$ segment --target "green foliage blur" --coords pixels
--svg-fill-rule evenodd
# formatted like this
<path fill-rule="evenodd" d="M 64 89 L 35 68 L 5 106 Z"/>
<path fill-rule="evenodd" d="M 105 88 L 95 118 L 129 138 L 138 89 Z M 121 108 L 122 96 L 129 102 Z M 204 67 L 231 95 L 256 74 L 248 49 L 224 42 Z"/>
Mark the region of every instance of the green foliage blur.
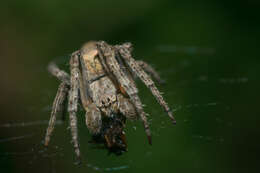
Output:
<path fill-rule="evenodd" d="M 1 172 L 107 172 L 111 171 L 120 172 L 147 172 L 151 173 L 160 172 L 258 172 L 259 136 L 259 78 L 260 66 L 259 54 L 260 26 L 259 17 L 260 2 L 256 0 L 243 1 L 205 0 L 139 0 L 123 1 L 115 0 L 111 1 L 103 0 L 96 1 L 84 0 L 72 1 L 50 0 L 40 1 L 34 0 L 14 0 L 0 2 L 0 104 L 0 158 Z M 164 94 L 165 98 L 174 111 L 177 121 L 177 126 L 172 126 L 170 122 L 147 89 L 138 81 L 140 89 L 140 96 L 146 106 L 145 110 L 149 113 L 154 142 L 153 146 L 148 146 L 141 122 L 129 122 L 126 130 L 129 147 L 129 151 L 121 156 L 108 155 L 106 150 L 99 149 L 88 143 L 91 137 L 84 123 L 84 111 L 79 112 L 79 131 L 82 154 L 85 162 L 80 166 L 74 165 L 74 153 L 70 140 L 70 133 L 66 129 L 68 125 L 68 118 L 64 124 L 56 127 L 51 140 L 51 146 L 48 150 L 46 155 L 41 154 L 41 144 L 47 124 L 34 126 L 5 127 L 1 125 L 14 122 L 33 122 L 41 120 L 48 120 L 51 106 L 59 82 L 48 74 L 46 67 L 49 62 L 55 60 L 67 70 L 68 55 L 79 48 L 84 43 L 90 40 L 104 40 L 111 44 L 119 44 L 125 42 L 132 42 L 134 46 L 134 56 L 151 64 L 158 70 L 167 83 L 159 88 Z"/>

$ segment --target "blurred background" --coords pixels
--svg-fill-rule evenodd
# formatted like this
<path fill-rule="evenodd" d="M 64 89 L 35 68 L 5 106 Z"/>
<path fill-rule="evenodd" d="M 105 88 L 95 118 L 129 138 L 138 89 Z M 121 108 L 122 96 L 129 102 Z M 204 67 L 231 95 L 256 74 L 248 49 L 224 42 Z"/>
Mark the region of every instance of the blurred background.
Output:
<path fill-rule="evenodd" d="M 259 16 L 260 4 L 258 0 L 239 1 L 213 0 L 209 1 L 203 0 L 194 1 L 190 0 L 155 0 L 107 1 L 103 0 L 95 1 L 84 0 L 72 1 L 51 0 L 39 1 L 28 0 L 22 1 L 15 0 L 1 2 L 0 9 L 0 98 L 0 160 L 1 172 L 137 172 L 224 172 L 259 172 L 259 109 L 259 53 L 260 27 Z M 137 82 L 140 92 L 140 97 L 146 106 L 145 111 L 150 114 L 149 118 L 153 137 L 153 146 L 148 145 L 143 128 L 140 122 L 128 122 L 126 132 L 129 147 L 129 151 L 120 156 L 116 156 L 88 142 L 91 137 L 84 123 L 84 114 L 82 110 L 78 113 L 79 121 L 79 135 L 83 162 L 81 166 L 73 165 L 75 161 L 67 119 L 64 123 L 58 122 L 51 140 L 50 147 L 46 150 L 41 145 L 50 115 L 52 103 L 56 93 L 59 82 L 47 72 L 46 67 L 49 62 L 55 60 L 63 69 L 68 70 L 68 64 L 69 54 L 78 49 L 85 42 L 91 40 L 104 40 L 111 44 L 118 44 L 128 41 L 134 43 L 134 57 L 145 61 L 153 65 L 167 83 L 159 87 L 160 91 L 164 92 L 164 97 L 174 111 L 177 122 L 177 126 L 172 126 L 168 118 L 149 92 L 140 81 Z"/>

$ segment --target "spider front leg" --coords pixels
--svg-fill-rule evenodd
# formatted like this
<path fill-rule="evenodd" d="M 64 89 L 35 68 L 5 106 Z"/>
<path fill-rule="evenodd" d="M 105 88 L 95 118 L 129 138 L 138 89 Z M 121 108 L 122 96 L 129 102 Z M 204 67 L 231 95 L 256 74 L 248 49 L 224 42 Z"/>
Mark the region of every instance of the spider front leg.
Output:
<path fill-rule="evenodd" d="M 90 103 L 86 109 L 85 107 L 86 112 L 85 116 L 86 120 L 86 124 L 90 132 L 95 135 L 99 134 L 101 130 L 102 124 L 102 118 L 100 110 L 98 109 L 94 103 Z"/>
<path fill-rule="evenodd" d="M 164 100 L 161 94 L 157 88 L 154 83 L 151 79 L 149 75 L 147 75 L 144 71 L 134 59 L 134 57 L 133 59 L 129 50 L 129 46 L 131 45 L 126 44 L 121 46 L 116 46 L 120 54 L 124 59 L 129 68 L 137 75 L 150 90 L 159 103 L 168 114 L 174 125 L 175 123 L 176 125 L 176 121 L 172 114 L 172 113 L 166 102 Z"/>
<path fill-rule="evenodd" d="M 83 107 L 84 108 L 86 112 L 85 116 L 86 124 L 91 133 L 95 135 L 100 133 L 100 132 L 102 125 L 102 118 L 100 110 L 97 107 L 93 102 L 90 97 L 90 91 L 88 82 L 89 80 L 88 78 L 86 66 L 82 57 L 83 56 L 79 57 L 81 65 L 82 65 L 82 70 L 83 71 L 79 72 L 79 80 L 80 96 Z"/>
<path fill-rule="evenodd" d="M 111 47 L 105 43 L 104 42 L 100 42 L 99 48 L 100 50 L 99 55 L 102 61 L 106 62 L 109 68 L 106 70 L 112 73 L 116 78 L 120 85 L 119 88 L 123 88 L 122 89 L 124 93 L 125 91 L 130 98 L 130 100 L 134 105 L 136 109 L 138 114 L 143 122 L 146 134 L 147 135 L 149 144 L 152 144 L 150 128 L 147 119 L 146 114 L 143 110 L 143 107 L 140 99 L 137 94 L 138 90 L 133 81 L 132 82 L 120 67 L 116 59 L 115 58 L 115 51 L 113 47 Z"/>
<path fill-rule="evenodd" d="M 48 70 L 52 75 L 56 77 L 62 82 L 67 83 L 65 84 L 70 85 L 70 78 L 69 74 L 64 71 L 59 69 L 57 65 L 53 62 L 51 62 L 48 66 Z"/>
<path fill-rule="evenodd" d="M 65 72 L 59 69 L 55 63 L 51 62 L 48 66 L 48 71 L 54 76 L 61 80 L 62 83 L 59 86 L 55 99 L 53 103 L 51 115 L 45 137 L 44 141 L 44 145 L 47 146 L 48 146 L 50 139 L 51 136 L 54 129 L 55 124 L 58 111 L 59 112 L 64 110 L 63 105 L 68 92 L 69 86 L 70 86 L 69 75 Z"/>
<path fill-rule="evenodd" d="M 67 95 L 69 87 L 68 86 L 65 82 L 62 82 L 59 86 L 55 99 L 53 103 L 53 105 L 51 115 L 49 122 L 49 124 L 46 133 L 44 143 L 45 146 L 48 146 L 52 132 L 53 132 L 56 120 L 57 114 L 58 112 L 62 111 L 63 107 L 64 101 Z"/>
<path fill-rule="evenodd" d="M 145 62 L 140 60 L 139 60 L 137 61 L 136 61 L 139 66 L 143 68 L 143 70 L 147 72 L 147 73 L 151 75 L 151 77 L 155 79 L 159 84 L 161 84 L 165 83 L 165 81 L 161 79 L 158 73 L 152 66 Z"/>
<path fill-rule="evenodd" d="M 68 109 L 70 120 L 70 128 L 72 136 L 72 141 L 77 158 L 78 162 L 80 163 L 81 161 L 80 156 L 80 152 L 78 140 L 77 118 L 76 114 L 77 112 L 77 108 L 79 96 L 79 61 L 78 52 L 76 52 L 72 54 L 70 62 L 71 78 L 70 83 L 71 85 L 69 93 L 69 98 Z"/>
<path fill-rule="evenodd" d="M 100 132 L 102 125 L 102 119 L 100 110 L 97 107 L 92 101 L 89 97 L 87 97 L 85 85 L 84 86 L 82 75 L 83 74 L 79 73 L 79 80 L 80 96 L 83 107 L 84 108 L 86 112 L 85 116 L 86 124 L 88 128 L 92 134 L 96 134 L 100 133 Z"/>
<path fill-rule="evenodd" d="M 121 94 L 117 94 L 118 106 L 120 113 L 121 113 L 128 119 L 132 120 L 136 120 L 137 118 L 137 113 L 134 106 L 129 99 L 125 97 L 120 93 Z"/>

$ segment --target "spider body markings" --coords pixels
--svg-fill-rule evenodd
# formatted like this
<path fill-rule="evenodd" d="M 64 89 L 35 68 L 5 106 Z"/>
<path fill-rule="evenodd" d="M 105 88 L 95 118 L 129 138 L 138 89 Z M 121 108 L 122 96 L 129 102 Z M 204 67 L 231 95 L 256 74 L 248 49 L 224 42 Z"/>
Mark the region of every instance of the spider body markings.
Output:
<path fill-rule="evenodd" d="M 142 120 L 149 143 L 151 144 L 151 134 L 145 113 L 140 99 L 138 96 L 138 90 L 135 84 L 135 76 L 139 77 L 150 90 L 159 103 L 168 114 L 174 124 L 176 123 L 171 111 L 153 82 L 148 73 L 157 81 L 160 83 L 162 82 L 158 74 L 151 66 L 144 62 L 134 60 L 131 55 L 132 47 L 130 43 L 125 43 L 121 45 L 112 46 L 103 41 L 90 41 L 83 45 L 81 49 L 72 53 L 70 60 L 70 75 L 64 71 L 60 70 L 54 63 L 50 63 L 48 67 L 49 72 L 58 78 L 61 82 L 54 101 L 50 119 L 44 142 L 45 146 L 48 146 L 58 112 L 63 111 L 65 98 L 68 96 L 68 109 L 70 120 L 70 128 L 72 136 L 72 141 L 77 158 L 80 160 L 80 153 L 78 140 L 77 119 L 76 113 L 78 106 L 78 102 L 80 101 L 85 111 L 86 124 L 90 132 L 94 136 L 98 136 L 106 145 L 110 149 L 119 148 L 126 151 L 127 145 L 125 138 L 124 128 L 126 119 L 135 120 L 139 118 Z"/>

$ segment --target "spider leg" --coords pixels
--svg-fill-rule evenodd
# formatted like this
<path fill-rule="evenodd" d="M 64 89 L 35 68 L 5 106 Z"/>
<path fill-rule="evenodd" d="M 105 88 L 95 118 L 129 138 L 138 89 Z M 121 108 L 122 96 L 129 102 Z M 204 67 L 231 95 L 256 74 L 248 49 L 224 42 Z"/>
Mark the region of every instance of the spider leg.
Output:
<path fill-rule="evenodd" d="M 136 120 L 137 118 L 137 113 L 134 106 L 130 101 L 129 99 L 125 97 L 120 93 L 118 94 L 117 95 L 118 102 L 118 106 L 120 113 L 121 113 L 128 119 L 132 120 Z"/>
<path fill-rule="evenodd" d="M 59 86 L 55 99 L 53 103 L 53 105 L 50 120 L 49 119 L 49 124 L 46 133 L 44 143 L 45 146 L 48 146 L 52 132 L 53 132 L 56 120 L 57 114 L 58 112 L 62 111 L 63 107 L 63 104 L 68 92 L 68 85 L 64 82 L 62 82 Z"/>
<path fill-rule="evenodd" d="M 102 124 L 101 116 L 101 112 L 100 111 L 88 96 L 86 92 L 86 90 L 82 76 L 81 72 L 80 74 L 79 72 L 79 80 L 80 96 L 83 107 L 84 108 L 86 112 L 85 116 L 86 122 L 86 124 L 88 128 L 92 134 L 97 134 L 100 132 Z"/>
<path fill-rule="evenodd" d="M 152 66 L 145 62 L 140 60 L 136 61 L 138 65 L 142 68 L 143 68 L 143 70 L 147 72 L 147 73 L 151 75 L 151 77 L 152 77 L 160 84 L 166 83 L 165 82 L 165 81 L 161 79 L 157 71 L 155 71 L 155 70 Z"/>
<path fill-rule="evenodd" d="M 121 87 L 123 91 L 126 92 L 129 97 L 131 102 L 134 104 L 138 114 L 143 122 L 146 134 L 148 138 L 149 144 L 151 144 L 152 143 L 151 138 L 151 134 L 149 126 L 145 112 L 143 111 L 143 107 L 140 99 L 137 94 L 138 92 L 138 90 L 133 81 L 129 80 L 128 76 L 123 72 L 115 58 L 115 50 L 113 50 L 113 48 L 107 45 L 103 42 L 100 42 L 99 48 L 102 50 L 100 53 L 100 57 L 104 60 L 105 57 L 106 64 L 109 66 L 109 69 L 111 72 L 117 79 L 120 84 L 120 89 Z M 101 52 L 105 55 L 103 56 L 101 53 Z"/>
<path fill-rule="evenodd" d="M 88 128 L 92 134 L 97 134 L 100 132 L 102 125 L 101 113 L 100 111 L 94 103 L 93 103 L 90 94 L 91 96 L 91 91 L 88 82 L 88 78 L 86 66 L 84 63 L 84 61 L 80 55 L 80 60 L 82 72 L 79 72 L 79 81 L 80 95 L 81 101 L 86 112 L 85 116 L 86 124 Z"/>
<path fill-rule="evenodd" d="M 85 110 L 87 110 L 87 108 L 89 104 L 91 101 L 87 94 L 86 88 L 85 86 L 81 72 L 79 71 L 78 75 L 79 81 L 78 79 L 79 83 L 80 97 L 80 99 Z"/>
<path fill-rule="evenodd" d="M 81 159 L 80 158 L 80 152 L 78 140 L 77 118 L 76 114 L 77 110 L 77 106 L 79 97 L 79 63 L 78 52 L 76 52 L 72 54 L 70 62 L 71 77 L 70 81 L 71 85 L 69 93 L 69 98 L 68 109 L 70 121 L 70 126 L 72 137 L 72 141 L 77 158 L 79 163 L 80 163 Z"/>
<path fill-rule="evenodd" d="M 65 84 L 70 85 L 70 78 L 69 74 L 64 71 L 59 69 L 57 65 L 53 62 L 51 62 L 48 66 L 48 68 L 47 68 L 50 73 L 54 76 L 56 77 L 62 82 L 67 83 Z"/>
<path fill-rule="evenodd" d="M 48 66 L 48 71 L 54 76 L 61 80 L 62 83 L 59 86 L 55 99 L 53 103 L 51 115 L 45 137 L 44 144 L 46 146 L 48 146 L 52 132 L 53 132 L 56 120 L 57 114 L 59 112 L 63 111 L 63 105 L 67 95 L 70 83 L 69 79 L 69 75 L 65 72 L 59 69 L 55 63 L 51 62 Z"/>
<path fill-rule="evenodd" d="M 88 105 L 88 109 L 87 107 L 85 116 L 86 120 L 86 124 L 88 128 L 92 134 L 99 134 L 102 126 L 102 119 L 100 110 L 98 109 L 94 103 L 91 103 Z"/>
<path fill-rule="evenodd" d="M 176 125 L 176 121 L 172 114 L 172 113 L 166 102 L 164 100 L 161 94 L 150 77 L 140 66 L 132 57 L 128 47 L 123 45 L 124 46 L 116 46 L 120 54 L 125 61 L 126 63 L 129 67 L 143 82 L 150 90 L 159 103 L 168 114 L 174 125 L 175 123 Z"/>

